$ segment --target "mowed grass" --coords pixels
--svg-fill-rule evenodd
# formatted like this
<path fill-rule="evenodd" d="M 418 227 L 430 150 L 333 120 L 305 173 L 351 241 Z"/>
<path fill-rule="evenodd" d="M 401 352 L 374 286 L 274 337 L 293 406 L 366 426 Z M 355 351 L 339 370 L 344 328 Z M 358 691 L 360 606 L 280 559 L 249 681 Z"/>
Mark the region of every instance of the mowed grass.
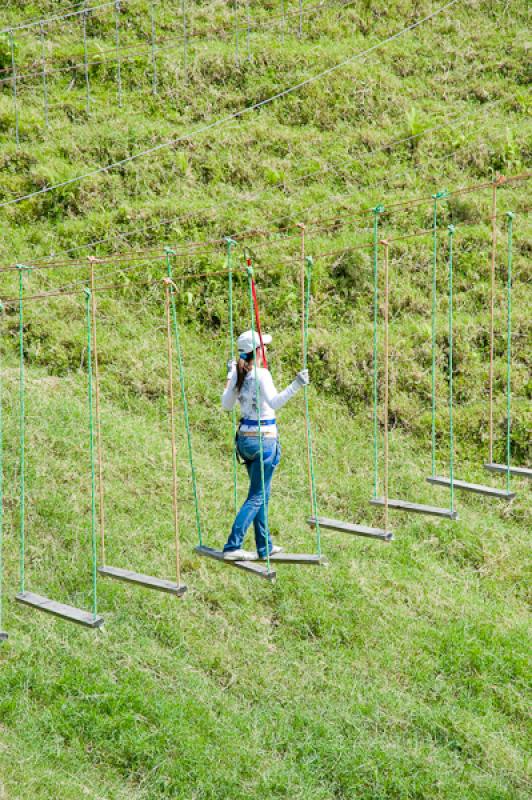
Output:
<path fill-rule="evenodd" d="M 394 517 L 395 540 L 390 546 L 322 531 L 323 549 L 331 561 L 329 568 L 279 567 L 275 587 L 194 555 L 194 522 L 183 430 L 180 424 L 179 488 L 184 579 L 190 588 L 183 600 L 99 580 L 99 607 L 106 625 L 98 632 L 83 631 L 12 603 L 16 577 L 16 369 L 6 370 L 8 519 L 7 578 L 10 598 L 5 619 L 12 636 L 2 650 L 2 780 L 7 798 L 107 797 L 164 798 L 289 797 L 304 798 L 373 797 L 526 798 L 526 687 L 527 681 L 526 532 L 502 503 L 463 497 L 459 523 Z M 89 544 L 90 478 L 87 443 L 86 376 L 82 369 L 55 380 L 32 368 L 28 374 L 28 524 L 27 587 L 88 607 L 90 586 Z M 107 562 L 166 577 L 173 575 L 170 450 L 163 383 L 159 400 L 137 397 L 133 409 L 125 398 L 104 392 L 102 420 L 106 458 Z M 371 493 L 370 420 L 348 415 L 340 404 L 311 392 L 322 512 L 357 521 L 379 521 L 367 502 Z M 209 365 L 188 379 L 205 540 L 218 547 L 228 532 L 232 511 L 228 417 L 218 409 L 219 383 Z M 271 522 L 276 539 L 292 550 L 309 550 L 315 543 L 304 522 L 307 511 L 302 408 L 299 399 L 282 412 L 283 462 L 276 477 Z M 409 468 L 391 470 L 396 490 L 427 500 L 424 462 L 406 438 L 393 441 Z M 188 367 L 202 360 L 219 365 L 225 341 L 209 346 L 201 336 L 184 335 Z M 165 376 L 163 334 L 145 367 L 146 384 L 152 388 Z M 112 362 L 117 375 L 129 368 L 127 357 L 117 352 Z M 520 485 L 514 511 L 528 509 L 525 486 Z M 131 356 L 143 348 L 141 333 L 125 348 Z"/>
<path fill-rule="evenodd" d="M 457 493 L 458 523 L 390 513 L 396 540 L 388 545 L 321 531 L 328 568 L 278 566 L 275 586 L 194 554 L 197 537 L 178 385 L 178 462 L 182 576 L 189 588 L 183 600 L 101 579 L 97 583 L 104 628 L 89 632 L 18 605 L 18 392 L 16 303 L 8 303 L 1 319 L 5 446 L 5 626 L 11 638 L 0 647 L 0 800 L 208 800 L 280 798 L 319 800 L 511 800 L 529 797 L 529 638 L 528 613 L 530 487 L 517 479 L 511 504 Z M 260 232 L 244 240 L 253 250 L 264 325 L 273 332 L 272 372 L 280 388 L 299 370 L 299 220 L 307 222 L 306 249 L 315 257 L 309 357 L 313 383 L 310 392 L 320 511 L 328 516 L 380 525 L 383 515 L 368 504 L 373 490 L 371 398 L 372 252 L 348 249 L 372 243 L 370 206 L 385 203 L 380 235 L 393 238 L 431 228 L 431 192 L 489 182 L 496 174 L 526 173 L 530 163 L 524 5 L 486 1 L 457 4 L 444 16 L 253 116 L 82 183 L 0 211 L 1 266 L 53 254 L 71 264 L 25 276 L 26 296 L 73 283 L 71 296 L 26 302 L 25 353 L 27 372 L 27 588 L 85 608 L 90 608 L 90 473 L 83 285 L 89 252 L 110 259 L 96 266 L 98 285 L 120 283 L 124 290 L 97 293 L 105 473 L 107 563 L 174 578 L 171 459 L 167 411 L 164 303 L 158 282 L 165 270 L 163 249 L 248 229 Z M 15 146 L 11 87 L 0 91 L 1 201 L 125 157 L 266 97 L 387 37 L 434 8 L 433 4 L 383 1 L 323 9 L 298 41 L 293 30 L 252 36 L 252 61 L 235 66 L 234 39 L 191 44 L 187 84 L 176 49 L 159 52 L 159 96 L 153 99 L 147 60 L 123 66 L 124 109 L 118 110 L 114 66 L 91 67 L 92 116 L 84 112 L 83 75 L 50 79 L 50 130 L 44 131 L 41 83 L 19 87 L 20 147 Z M 443 201 L 439 214 L 437 341 L 437 471 L 448 471 L 446 225 L 455 223 L 455 420 L 457 477 L 503 486 L 504 479 L 483 472 L 486 456 L 491 188 Z M 447 491 L 430 485 L 430 301 L 431 235 L 393 242 L 390 254 L 390 495 L 444 506 Z M 233 516 L 230 421 L 218 404 L 229 353 L 225 275 L 179 282 L 179 308 L 205 544 L 222 546 Z M 500 188 L 496 274 L 495 456 L 504 461 L 506 210 L 515 210 L 514 254 L 512 459 L 529 464 L 529 262 L 528 181 Z M 283 459 L 275 479 L 270 520 L 275 540 L 290 550 L 310 551 L 316 542 L 305 521 L 309 512 L 302 397 L 280 412 Z M 80 60 L 80 27 L 72 22 L 48 32 L 49 66 Z M 225 267 L 224 244 L 178 258 L 175 274 L 212 272 Z M 241 246 L 235 250 L 235 326 L 250 327 Z M 114 16 L 102 10 L 89 32 L 90 52 L 114 46 Z M 148 6 L 139 1 L 122 17 L 124 42 L 142 41 Z M 219 2 L 195 8 L 199 27 L 234 24 L 233 8 Z M 58 11 L 60 3 L 30 4 L 17 0 L 5 13 L 7 25 L 29 15 Z M 16 38 L 17 64 L 34 65 L 40 46 L 38 31 Z M 180 2 L 158 8 L 161 35 L 181 35 Z M 0 273 L 0 299 L 17 297 L 17 273 Z M 262 19 L 281 10 L 271 3 L 249 4 Z M 422 197 L 428 201 L 402 210 L 393 201 Z M 379 327 L 379 378 L 382 391 L 382 331 Z M 245 471 L 239 467 L 239 497 L 245 492 Z M 9 51 L 2 42 L 0 60 L 8 67 Z M 143 247 L 153 248 L 143 260 L 132 261 Z"/>

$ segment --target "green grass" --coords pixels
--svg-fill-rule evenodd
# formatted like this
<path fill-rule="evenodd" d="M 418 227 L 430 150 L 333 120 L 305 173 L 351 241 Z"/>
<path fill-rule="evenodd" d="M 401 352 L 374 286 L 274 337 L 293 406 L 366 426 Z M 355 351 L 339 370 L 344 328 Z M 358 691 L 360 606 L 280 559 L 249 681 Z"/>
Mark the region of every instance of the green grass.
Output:
<path fill-rule="evenodd" d="M 100 579 L 99 608 L 106 625 L 98 633 L 81 630 L 13 603 L 18 581 L 18 430 L 17 307 L 8 304 L 1 322 L 5 444 L 5 626 L 11 637 L 0 649 L 0 799 L 8 800 L 289 798 L 293 800 L 522 800 L 529 795 L 528 657 L 529 637 L 527 610 L 529 487 L 516 479 L 512 504 L 458 494 L 459 522 L 391 515 L 396 540 L 388 546 L 323 530 L 322 544 L 331 566 L 319 570 L 279 566 L 275 586 L 195 555 L 195 523 L 180 401 L 178 476 L 183 578 L 190 588 L 182 600 Z M 93 252 L 110 260 L 97 266 L 99 284 L 124 283 L 124 290 L 99 293 L 99 338 L 105 463 L 107 562 L 172 579 L 174 565 L 163 292 L 159 287 L 134 285 L 163 276 L 163 245 L 217 238 L 249 227 L 274 234 L 252 236 L 264 325 L 275 336 L 270 358 L 276 385 L 284 386 L 299 368 L 298 219 L 307 222 L 307 252 L 315 256 L 310 346 L 311 399 L 320 510 L 330 516 L 377 525 L 383 516 L 368 504 L 372 491 L 371 433 L 372 273 L 371 249 L 324 255 L 371 242 L 371 206 L 489 181 L 497 174 L 527 171 L 531 138 L 526 126 L 525 9 L 518 3 L 458 3 L 452 14 L 243 121 L 123 169 L 0 211 L 1 265 L 27 262 L 101 238 Z M 0 200 L 126 156 L 269 95 L 369 45 L 431 10 L 431 3 L 359 3 L 322 12 L 302 40 L 272 32 L 253 37 L 252 62 L 234 66 L 234 41 L 212 42 L 191 49 L 187 85 L 172 51 L 159 54 L 159 98 L 150 97 L 151 75 L 142 61 L 123 69 L 125 108 L 120 116 L 112 67 L 91 68 L 94 115 L 83 114 L 83 82 L 50 81 L 50 103 L 59 103 L 44 134 L 40 89 L 21 89 L 21 145 L 15 148 L 10 89 L 0 90 Z M 68 603 L 90 607 L 90 483 L 83 286 L 77 294 L 26 303 L 27 433 L 27 587 Z M 503 480 L 481 470 L 487 451 L 487 380 L 491 189 L 455 196 L 441 207 L 438 325 L 438 469 L 447 470 L 445 225 L 456 224 L 455 415 L 457 477 L 503 486 Z M 449 493 L 425 483 L 430 469 L 430 236 L 394 242 L 391 251 L 390 493 L 444 506 Z M 214 276 L 184 282 L 179 304 L 205 542 L 220 547 L 232 520 L 230 421 L 218 407 L 228 349 L 226 277 Z M 516 463 L 529 464 L 528 182 L 499 189 L 499 212 L 515 210 L 512 455 Z M 302 397 L 280 412 L 283 457 L 274 485 L 270 520 L 274 538 L 292 551 L 315 546 L 309 529 Z M 498 225 L 496 329 L 496 458 L 503 461 L 505 414 L 505 232 L 502 215 Z M 86 249 L 72 253 L 71 266 L 33 272 L 24 280 L 28 295 L 87 278 Z M 431 202 L 385 214 L 381 234 L 391 238 L 429 228 Z M 223 269 L 223 246 L 177 259 L 176 274 Z M 57 64 L 80 55 L 79 28 L 68 25 L 50 35 Z M 231 9 L 221 3 L 197 6 L 198 27 L 232 25 Z M 90 52 L 113 45 L 113 18 L 102 11 L 90 36 Z M 59 4 L 13 3 L 5 23 L 57 10 Z M 179 4 L 164 4 L 159 23 L 166 36 L 180 35 Z M 236 328 L 248 327 L 247 285 L 237 277 L 235 291 Z M 455 113 L 464 120 L 385 151 L 381 145 L 428 129 Z M 138 2 L 123 41 L 141 41 L 147 4 Z M 16 40 L 19 63 L 30 64 L 40 41 L 33 34 Z M 1 299 L 17 296 L 17 275 L 0 272 Z M 111 254 L 150 247 L 143 261 L 117 262 Z M 263 17 L 280 12 L 277 4 L 251 4 Z"/>

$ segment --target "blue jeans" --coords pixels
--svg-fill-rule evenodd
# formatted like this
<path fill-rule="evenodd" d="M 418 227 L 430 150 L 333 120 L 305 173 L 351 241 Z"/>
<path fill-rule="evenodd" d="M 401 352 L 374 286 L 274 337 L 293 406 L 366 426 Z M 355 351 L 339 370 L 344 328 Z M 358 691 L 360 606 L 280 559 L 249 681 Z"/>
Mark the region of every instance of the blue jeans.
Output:
<path fill-rule="evenodd" d="M 281 449 L 277 438 L 263 437 L 264 485 L 266 501 L 266 510 L 264 506 L 261 473 L 259 437 L 239 435 L 237 439 L 238 450 L 245 463 L 250 481 L 250 485 L 248 495 L 236 517 L 228 540 L 224 547 L 224 552 L 241 548 L 247 531 L 253 521 L 256 547 L 259 557 L 265 557 L 270 550 L 272 545 L 267 523 L 267 511 L 273 474 L 280 461 Z"/>

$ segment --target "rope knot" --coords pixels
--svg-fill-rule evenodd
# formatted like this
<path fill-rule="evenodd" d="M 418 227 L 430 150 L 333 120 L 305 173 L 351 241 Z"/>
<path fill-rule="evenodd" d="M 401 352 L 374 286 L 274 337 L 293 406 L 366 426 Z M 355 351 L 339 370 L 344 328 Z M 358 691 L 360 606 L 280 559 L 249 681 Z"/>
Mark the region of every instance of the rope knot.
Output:
<path fill-rule="evenodd" d="M 167 246 L 165 246 L 164 250 L 167 255 L 177 255 L 175 250 Z"/>
<path fill-rule="evenodd" d="M 88 301 L 89 298 L 90 300 L 91 294 L 91 290 L 87 287 L 84 288 L 84 293 Z"/>
<path fill-rule="evenodd" d="M 385 210 L 384 205 L 380 204 L 379 204 L 370 210 L 375 214 L 379 214 L 384 212 Z"/>
<path fill-rule="evenodd" d="M 230 237 L 224 237 L 224 240 L 229 247 L 234 246 L 238 245 L 237 241 L 236 241 Z"/>
<path fill-rule="evenodd" d="M 450 236 L 453 236 L 455 232 L 455 226 L 451 224 L 451 225 L 448 226 L 448 231 Z"/>
<path fill-rule="evenodd" d="M 507 211 L 505 215 L 508 219 L 510 221 L 514 219 L 514 213 L 510 211 Z"/>
<path fill-rule="evenodd" d="M 437 200 L 442 199 L 448 196 L 449 192 L 447 190 L 443 190 L 431 195 L 432 199 Z"/>

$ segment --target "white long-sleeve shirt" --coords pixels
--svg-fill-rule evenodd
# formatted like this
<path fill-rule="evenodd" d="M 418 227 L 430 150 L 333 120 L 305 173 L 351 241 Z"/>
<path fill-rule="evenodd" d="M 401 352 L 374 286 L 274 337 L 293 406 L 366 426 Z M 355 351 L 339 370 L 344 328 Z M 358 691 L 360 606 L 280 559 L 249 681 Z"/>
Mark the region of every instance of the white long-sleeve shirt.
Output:
<path fill-rule="evenodd" d="M 264 368 L 256 368 L 257 378 L 259 383 L 260 415 L 261 421 L 275 419 L 275 411 L 281 408 L 298 392 L 301 387 L 298 381 L 294 380 L 286 389 L 279 393 L 276 390 L 270 371 Z M 251 369 L 246 376 L 239 393 L 236 386 L 237 378 L 236 366 L 232 372 L 227 387 L 222 396 L 222 407 L 228 411 L 232 410 L 237 400 L 240 405 L 242 419 L 258 420 L 255 380 L 255 368 Z M 258 432 L 258 425 L 251 426 L 242 424 L 240 430 L 244 432 Z M 267 431 L 271 434 L 277 434 L 276 425 L 267 425 Z"/>

